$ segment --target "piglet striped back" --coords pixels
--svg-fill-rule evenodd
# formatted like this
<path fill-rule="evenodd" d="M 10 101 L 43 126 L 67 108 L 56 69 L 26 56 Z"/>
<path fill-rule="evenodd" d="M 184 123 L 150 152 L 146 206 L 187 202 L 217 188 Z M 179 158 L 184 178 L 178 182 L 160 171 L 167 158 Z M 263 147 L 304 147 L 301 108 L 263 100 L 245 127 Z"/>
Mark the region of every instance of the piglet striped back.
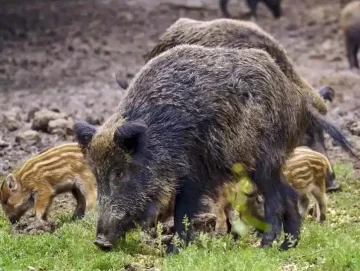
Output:
<path fill-rule="evenodd" d="M 325 180 L 326 175 L 328 171 L 332 174 L 332 168 L 330 163 L 326 156 L 322 154 L 312 150 L 307 147 L 299 147 L 294 150 L 292 155 L 287 159 L 284 169 L 284 174 L 288 181 L 290 183 L 297 189 L 304 189 L 316 180 Z"/>

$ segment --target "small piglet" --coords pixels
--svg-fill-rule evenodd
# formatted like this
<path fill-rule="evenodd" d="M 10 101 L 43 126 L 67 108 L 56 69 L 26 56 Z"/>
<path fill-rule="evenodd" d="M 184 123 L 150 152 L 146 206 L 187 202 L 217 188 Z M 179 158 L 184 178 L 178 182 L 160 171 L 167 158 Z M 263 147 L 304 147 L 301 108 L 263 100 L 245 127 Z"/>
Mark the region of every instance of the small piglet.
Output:
<path fill-rule="evenodd" d="M 299 195 L 298 205 L 300 214 L 303 219 L 309 212 L 310 195 L 314 197 L 316 202 L 316 208 L 313 214 L 317 221 L 323 222 L 326 218 L 326 210 L 327 208 L 326 203 L 327 199 L 326 192 L 326 178 L 333 173 L 332 167 L 327 157 L 320 153 L 316 152 L 309 148 L 304 146 L 296 148 L 289 158 L 287 160 L 283 170 L 286 180 L 295 188 Z M 263 209 L 263 200 L 255 188 L 255 192 L 248 195 L 247 204 L 252 216 L 263 219 L 264 210 Z"/>
<path fill-rule="evenodd" d="M 326 219 L 326 178 L 328 174 L 332 174 L 333 171 L 330 163 L 326 156 L 314 151 L 307 147 L 299 147 L 294 150 L 293 154 L 287 161 L 284 170 L 284 174 L 289 183 L 298 191 L 300 197 L 299 200 L 299 211 L 303 218 L 309 212 L 309 196 L 312 195 L 316 201 L 316 219 L 321 222 Z"/>
<path fill-rule="evenodd" d="M 96 201 L 97 195 L 95 183 L 95 178 L 88 166 L 77 143 L 69 143 L 48 149 L 29 159 L 20 167 L 6 177 L 0 188 L 0 197 L 2 208 L 12 224 L 16 222 L 29 210 L 34 206 L 36 218 L 40 220 L 46 220 L 48 211 L 54 197 L 59 194 L 67 192 L 71 192 L 77 201 L 77 205 L 73 215 L 73 219 L 84 217 L 86 207 L 93 208 Z"/>

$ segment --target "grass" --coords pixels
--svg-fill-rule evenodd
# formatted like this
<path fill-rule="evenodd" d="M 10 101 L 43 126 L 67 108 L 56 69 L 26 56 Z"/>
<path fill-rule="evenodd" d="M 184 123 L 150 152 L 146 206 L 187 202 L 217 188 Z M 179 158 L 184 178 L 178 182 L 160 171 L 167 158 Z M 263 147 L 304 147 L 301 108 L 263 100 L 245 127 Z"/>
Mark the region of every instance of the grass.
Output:
<path fill-rule="evenodd" d="M 1 213 L 0 220 L 0 270 L 169 270 L 190 271 L 203 270 L 244 270 L 248 271 L 297 270 L 360 270 L 360 219 L 359 215 L 360 205 L 359 197 L 360 193 L 360 182 L 355 180 L 352 167 L 348 164 L 336 164 L 335 169 L 339 183 L 342 185 L 343 191 L 329 195 L 329 207 L 327 220 L 323 225 L 307 220 L 303 226 L 301 242 L 297 248 L 284 252 L 279 252 L 276 243 L 272 249 L 261 249 L 255 246 L 257 239 L 254 235 L 245 236 L 241 241 L 234 242 L 228 236 L 220 238 L 211 238 L 203 234 L 191 245 L 176 255 L 161 257 L 157 248 L 149 245 L 142 241 L 143 234 L 139 229 L 127 234 L 126 240 L 120 240 L 112 252 L 102 252 L 92 244 L 95 233 L 95 215 L 88 215 L 84 220 L 76 222 L 69 221 L 71 214 L 56 214 L 56 220 L 62 225 L 53 234 L 27 235 L 13 235 L 8 222 Z"/>

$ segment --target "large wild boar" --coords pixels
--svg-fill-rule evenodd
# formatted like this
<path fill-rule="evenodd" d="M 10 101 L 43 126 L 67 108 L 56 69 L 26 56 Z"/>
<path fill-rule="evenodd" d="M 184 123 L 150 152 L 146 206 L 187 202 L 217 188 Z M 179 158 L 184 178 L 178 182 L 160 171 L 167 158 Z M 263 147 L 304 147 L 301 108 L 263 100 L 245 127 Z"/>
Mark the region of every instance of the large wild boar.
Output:
<path fill-rule="evenodd" d="M 238 50 L 221 48 L 209 48 L 193 45 L 181 45 L 167 51 L 147 63 L 134 78 L 115 113 L 98 129 L 84 122 L 76 122 L 74 129 L 75 135 L 97 179 L 99 211 L 95 244 L 104 249 L 110 249 L 118 238 L 134 227 L 135 223 L 141 223 L 147 215 L 148 208 L 154 204 L 168 204 L 171 196 L 175 194 L 174 223 L 176 232 L 187 244 L 191 236 L 191 229 L 184 234 L 184 215 L 191 221 L 196 214 L 206 211 L 201 201 L 204 197 L 218 192 L 220 186 L 234 179 L 231 167 L 236 163 L 242 163 L 251 178 L 265 197 L 265 218 L 272 226 L 271 230 L 263 235 L 261 246 L 270 246 L 283 222 L 286 237 L 280 249 L 287 249 L 298 244 L 301 220 L 297 207 L 297 193 L 284 179 L 281 168 L 286 156 L 297 144 L 298 139 L 310 124 L 322 125 L 344 148 L 351 151 L 349 144 L 339 131 L 321 117 L 313 107 L 301 90 L 287 78 L 266 51 L 255 49 Z"/>
<path fill-rule="evenodd" d="M 281 0 L 247 0 L 247 4 L 250 9 L 250 11 L 249 15 L 255 17 L 257 16 L 257 7 L 260 2 L 264 3 L 270 11 L 271 11 L 274 18 L 280 18 L 282 14 L 281 5 Z M 220 0 L 220 3 L 219 1 L 221 11 L 224 17 L 229 18 L 231 17 L 227 7 L 229 2 L 229 0 Z"/>
<path fill-rule="evenodd" d="M 357 56 L 360 46 L 360 1 L 355 1 L 347 4 L 342 10 L 340 16 L 340 27 L 344 33 L 346 46 L 347 56 L 350 68 L 354 68 L 359 69 L 359 64 Z"/>
<path fill-rule="evenodd" d="M 333 90 L 329 87 L 324 87 L 319 90 L 319 93 L 308 84 L 298 73 L 283 47 L 269 34 L 263 30 L 255 23 L 228 19 L 217 19 L 210 21 L 202 21 L 185 18 L 180 18 L 166 30 L 160 38 L 156 46 L 147 54 L 146 59 L 148 61 L 159 54 L 175 46 L 182 44 L 195 44 L 210 47 L 221 47 L 238 49 L 249 48 L 258 48 L 267 51 L 273 58 L 285 75 L 305 92 L 309 94 L 313 100 L 314 105 L 322 114 L 326 114 L 327 110 L 325 100 L 332 101 L 334 94 Z M 322 127 L 317 127 L 313 125 L 307 128 L 306 138 L 303 138 L 301 143 L 327 156 L 323 131 Z M 334 178 L 328 179 L 327 184 L 328 189 L 334 191 L 340 189 L 333 174 Z"/>

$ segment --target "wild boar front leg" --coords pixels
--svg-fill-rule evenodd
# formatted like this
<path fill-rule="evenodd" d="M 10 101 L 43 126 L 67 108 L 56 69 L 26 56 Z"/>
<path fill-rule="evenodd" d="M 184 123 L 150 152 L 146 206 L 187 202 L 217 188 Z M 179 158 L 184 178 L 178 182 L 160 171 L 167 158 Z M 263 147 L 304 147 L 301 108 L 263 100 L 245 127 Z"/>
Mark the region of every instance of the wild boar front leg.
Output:
<path fill-rule="evenodd" d="M 186 246 L 188 244 L 191 238 L 193 233 L 192 220 L 194 219 L 195 215 L 203 211 L 201 201 L 203 197 L 203 192 L 200 187 L 197 187 L 197 184 L 194 184 L 189 181 L 184 181 L 185 185 L 179 190 L 175 198 L 174 223 L 175 229 L 175 233 L 179 236 L 180 240 L 184 241 Z M 175 253 L 179 250 L 171 244 L 168 248 L 168 253 Z M 187 217 L 189 223 L 187 226 L 184 222 L 184 217 Z"/>
<path fill-rule="evenodd" d="M 261 247 L 270 247 L 275 239 L 277 235 L 282 229 L 282 219 L 284 212 L 282 201 L 282 197 L 280 191 L 280 180 L 279 176 L 280 172 L 279 169 L 277 172 L 272 169 L 267 165 L 260 167 L 252 173 L 250 175 L 251 180 L 255 183 L 260 192 L 264 198 L 264 217 L 266 222 L 270 227 L 270 229 L 264 232 L 261 242 Z"/>
<path fill-rule="evenodd" d="M 46 190 L 42 190 L 42 191 L 37 193 L 35 200 L 35 215 L 38 220 L 42 220 L 46 221 L 47 219 L 48 211 L 51 204 L 53 195 L 52 194 L 51 189 L 47 189 Z"/>

